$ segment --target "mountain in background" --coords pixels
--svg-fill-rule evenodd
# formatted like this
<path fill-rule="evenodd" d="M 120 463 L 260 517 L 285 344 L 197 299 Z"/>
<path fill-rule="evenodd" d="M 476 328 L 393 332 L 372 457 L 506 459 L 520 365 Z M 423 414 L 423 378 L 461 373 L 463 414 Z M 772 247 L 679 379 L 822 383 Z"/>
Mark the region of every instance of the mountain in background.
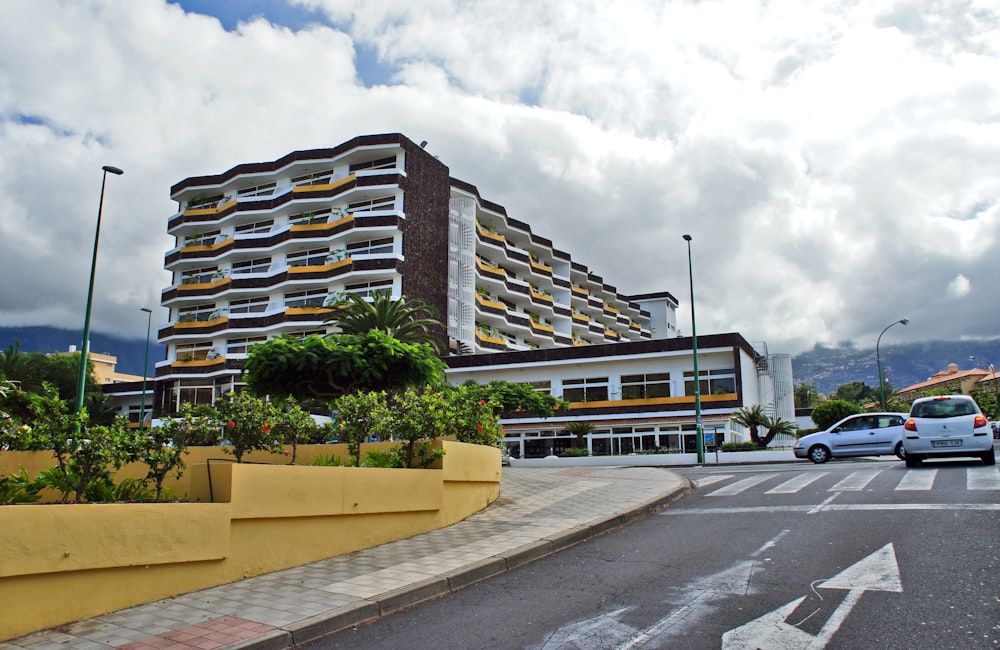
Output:
<path fill-rule="evenodd" d="M 1000 370 L 1000 338 L 986 341 L 934 341 L 892 345 L 880 345 L 879 349 L 885 380 L 898 390 L 927 380 L 934 374 L 945 369 L 953 362 L 962 370 L 974 368 L 988 369 L 990 362 Z M 808 383 L 824 394 L 829 394 L 843 384 L 859 381 L 875 388 L 879 384 L 875 349 L 827 348 L 818 346 L 812 350 L 795 356 L 791 359 L 795 384 Z"/>
<path fill-rule="evenodd" d="M 991 362 L 1000 369 L 1000 338 L 988 341 L 941 341 L 879 346 L 885 379 L 897 389 L 921 382 L 955 362 L 961 370 L 976 367 L 986 369 Z M 877 366 L 874 349 L 828 348 L 818 346 L 812 350 L 792 357 L 793 377 L 796 383 L 808 383 L 827 395 L 843 384 L 859 381 L 873 387 L 877 387 Z M 80 346 L 82 332 L 48 327 L 0 327 L 0 350 L 5 349 L 17 339 L 21 342 L 22 351 L 48 353 L 68 350 L 70 345 Z M 118 372 L 142 375 L 145 339 L 129 339 L 92 332 L 91 351 L 116 355 Z M 166 347 L 150 340 L 150 374 L 155 363 L 166 358 Z M 969 356 L 975 356 L 975 361 L 970 361 Z"/>
<path fill-rule="evenodd" d="M 41 326 L 36 327 L 0 327 L 0 351 L 14 344 L 15 339 L 20 341 L 22 352 L 40 352 L 45 353 L 66 352 L 72 344 L 80 350 L 82 339 L 82 330 L 70 330 Z M 137 339 L 128 339 L 99 333 L 91 331 L 91 352 L 117 356 L 116 372 L 142 376 L 144 366 L 145 338 Z M 153 377 L 155 363 L 166 359 L 166 346 L 159 344 L 152 337 L 149 349 L 149 374 Z"/>

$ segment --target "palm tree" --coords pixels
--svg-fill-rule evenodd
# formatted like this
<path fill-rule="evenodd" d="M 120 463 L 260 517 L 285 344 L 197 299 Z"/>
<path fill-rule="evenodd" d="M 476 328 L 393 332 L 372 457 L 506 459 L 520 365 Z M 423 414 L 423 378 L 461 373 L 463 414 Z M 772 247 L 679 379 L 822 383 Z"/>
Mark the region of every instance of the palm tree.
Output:
<path fill-rule="evenodd" d="M 767 417 L 764 413 L 762 406 L 758 404 L 748 407 L 744 407 L 736 411 L 731 418 L 733 422 L 747 428 L 750 434 L 751 440 L 760 447 L 759 427 L 765 424 Z"/>
<path fill-rule="evenodd" d="M 765 449 L 775 437 L 780 434 L 793 434 L 797 431 L 797 427 L 795 423 L 778 418 L 773 419 L 765 416 L 762 425 L 767 429 L 767 433 L 762 441 L 758 441 L 758 446 Z"/>
<path fill-rule="evenodd" d="M 591 422 L 577 421 L 567 423 L 564 427 L 565 432 L 576 436 L 573 445 L 574 448 L 581 448 L 585 447 L 584 441 L 584 437 L 595 430 L 595 426 Z"/>
<path fill-rule="evenodd" d="M 419 299 L 408 300 L 404 297 L 394 300 L 388 290 L 371 293 L 371 301 L 360 295 L 348 292 L 340 295 L 338 299 L 328 305 L 334 312 L 325 321 L 335 323 L 344 334 L 364 334 L 373 330 L 381 330 L 393 338 L 406 343 L 428 343 L 437 353 L 443 349 L 442 340 L 436 332 L 440 332 L 444 326 L 438 319 L 438 310 Z"/>

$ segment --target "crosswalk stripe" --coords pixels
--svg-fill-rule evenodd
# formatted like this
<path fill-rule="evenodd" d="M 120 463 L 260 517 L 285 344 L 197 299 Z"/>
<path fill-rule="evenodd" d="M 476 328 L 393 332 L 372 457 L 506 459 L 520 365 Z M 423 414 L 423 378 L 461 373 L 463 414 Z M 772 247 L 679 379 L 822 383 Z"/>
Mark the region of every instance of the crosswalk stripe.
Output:
<path fill-rule="evenodd" d="M 777 474 L 774 473 L 766 473 L 747 478 L 736 482 L 708 494 L 707 496 L 729 496 L 741 493 L 751 487 L 770 479 Z"/>
<path fill-rule="evenodd" d="M 804 473 L 798 476 L 788 480 L 765 492 L 767 494 L 784 494 L 795 493 L 819 479 L 828 474 L 828 472 L 817 472 L 815 473 Z"/>
<path fill-rule="evenodd" d="M 828 491 L 858 491 L 862 490 L 877 476 L 883 471 L 881 470 L 871 470 L 867 471 L 857 471 L 853 472 L 829 489 Z"/>
<path fill-rule="evenodd" d="M 735 475 L 727 475 L 723 474 L 721 475 L 709 476 L 696 479 L 693 481 L 696 487 L 705 487 L 713 484 L 733 477 Z"/>
<path fill-rule="evenodd" d="M 1000 468 L 993 466 L 980 466 L 967 468 L 967 490 L 1000 490 Z"/>
<path fill-rule="evenodd" d="M 929 470 L 922 469 L 920 470 L 907 470 L 900 482 L 894 490 L 901 491 L 931 490 L 937 475 L 938 469 Z"/>

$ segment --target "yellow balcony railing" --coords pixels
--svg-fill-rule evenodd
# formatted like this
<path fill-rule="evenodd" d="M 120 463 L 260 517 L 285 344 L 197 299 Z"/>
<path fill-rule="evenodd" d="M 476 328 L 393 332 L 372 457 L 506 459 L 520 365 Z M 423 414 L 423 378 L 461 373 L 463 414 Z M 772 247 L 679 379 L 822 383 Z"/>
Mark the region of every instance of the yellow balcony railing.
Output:
<path fill-rule="evenodd" d="M 492 300 L 485 297 L 477 293 L 476 298 L 477 303 L 485 307 L 489 307 L 501 310 L 506 311 L 507 307 L 503 303 Z"/>
<path fill-rule="evenodd" d="M 477 221 L 476 223 L 477 231 L 480 235 L 486 238 L 494 240 L 501 243 L 506 243 L 506 239 L 503 235 L 493 232 L 485 228 Z"/>
<path fill-rule="evenodd" d="M 292 193 L 304 193 L 331 190 L 355 180 L 356 176 L 353 173 L 333 183 L 316 185 L 305 184 L 297 185 L 292 188 Z"/>
<path fill-rule="evenodd" d="M 184 216 L 198 216 L 218 214 L 232 206 L 235 206 L 237 202 L 235 198 L 214 207 L 188 209 L 183 212 Z"/>
<path fill-rule="evenodd" d="M 332 222 L 326 222 L 307 224 L 298 224 L 290 226 L 290 230 L 294 232 L 309 231 L 318 231 L 341 226 L 342 225 L 350 222 L 354 219 L 353 215 L 348 215 L 348 216 Z"/>

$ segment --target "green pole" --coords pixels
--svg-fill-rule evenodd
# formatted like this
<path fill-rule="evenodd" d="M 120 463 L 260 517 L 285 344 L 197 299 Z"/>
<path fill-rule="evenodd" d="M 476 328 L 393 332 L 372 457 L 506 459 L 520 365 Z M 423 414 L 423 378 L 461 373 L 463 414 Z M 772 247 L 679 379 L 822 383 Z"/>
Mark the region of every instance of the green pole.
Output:
<path fill-rule="evenodd" d="M 882 368 L 880 358 L 879 346 L 882 335 L 891 327 L 898 324 L 907 325 L 909 321 L 906 317 L 890 324 L 884 328 L 877 338 L 876 345 L 876 350 L 878 377 L 878 383 L 880 403 L 882 411 L 885 411 L 887 407 L 884 390 L 884 381 Z"/>
<path fill-rule="evenodd" d="M 147 314 L 147 331 L 145 347 L 145 352 L 143 372 L 142 391 L 140 409 L 139 427 L 141 432 L 144 425 L 145 400 L 146 396 L 148 369 L 148 360 L 151 324 L 151 309 L 145 307 L 140 309 Z"/>
<path fill-rule="evenodd" d="M 697 461 L 700 465 L 705 462 L 705 449 L 700 396 L 700 379 L 698 363 L 698 356 L 694 296 L 691 244 L 692 237 L 686 233 L 682 238 L 687 242 L 689 269 L 689 285 L 691 304 L 692 341 L 693 359 L 696 430 Z"/>
<path fill-rule="evenodd" d="M 123 170 L 106 164 L 102 169 L 104 173 L 102 179 L 100 198 L 94 242 L 87 300 L 86 304 L 82 346 L 77 388 L 76 407 L 76 412 L 80 412 L 83 406 L 87 375 L 91 317 L 99 239 L 100 235 L 101 220 L 106 180 L 108 172 L 118 175 L 123 174 Z"/>

